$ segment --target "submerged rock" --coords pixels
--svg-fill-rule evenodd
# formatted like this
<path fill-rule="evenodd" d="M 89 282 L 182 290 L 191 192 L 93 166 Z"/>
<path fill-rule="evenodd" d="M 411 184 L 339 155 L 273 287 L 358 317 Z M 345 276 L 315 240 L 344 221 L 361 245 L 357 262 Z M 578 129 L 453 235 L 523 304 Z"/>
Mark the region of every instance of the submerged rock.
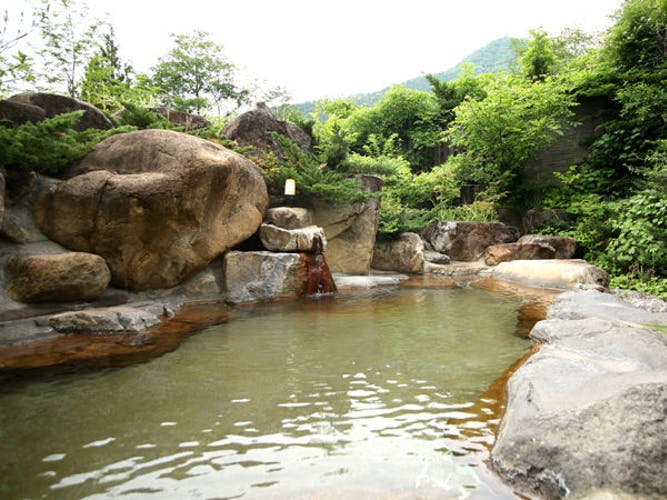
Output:
<path fill-rule="evenodd" d="M 436 222 L 425 229 L 421 235 L 433 250 L 447 254 L 454 261 L 476 261 L 482 257 L 487 247 L 499 243 L 506 243 L 514 241 L 515 237 L 506 225 L 498 222 L 488 223 L 484 222 L 452 221 Z"/>
<path fill-rule="evenodd" d="M 7 268 L 9 278 L 6 288 L 7 293 L 12 300 L 29 303 L 56 302 L 88 301 L 97 299 L 108 286 L 110 279 L 110 272 L 103 258 L 97 255 L 81 252 L 70 252 L 59 254 L 17 256 L 9 260 Z"/>
<path fill-rule="evenodd" d="M 37 224 L 50 238 L 69 248 L 95 253 L 104 257 L 110 267 L 114 284 L 132 290 L 173 287 L 203 268 L 216 257 L 253 234 L 260 225 L 268 203 L 266 186 L 257 166 L 243 157 L 214 143 L 182 133 L 165 130 L 145 130 L 116 135 L 101 142 L 71 172 L 73 177 L 42 192 L 35 205 L 34 214 Z"/>
<path fill-rule="evenodd" d="M 605 271 L 582 260 L 517 260 L 508 262 L 503 262 L 491 269 L 491 277 L 498 279 L 519 282 L 528 285 L 537 287 L 561 289 L 573 289 L 585 286 L 605 288 L 609 283 L 609 277 Z"/>
<path fill-rule="evenodd" d="M 418 234 L 414 233 L 402 233 L 398 239 L 393 241 L 388 241 L 376 242 L 373 253 L 372 267 L 376 269 L 400 272 L 413 273 L 422 273 L 424 268 L 424 245 L 422 240 Z"/>

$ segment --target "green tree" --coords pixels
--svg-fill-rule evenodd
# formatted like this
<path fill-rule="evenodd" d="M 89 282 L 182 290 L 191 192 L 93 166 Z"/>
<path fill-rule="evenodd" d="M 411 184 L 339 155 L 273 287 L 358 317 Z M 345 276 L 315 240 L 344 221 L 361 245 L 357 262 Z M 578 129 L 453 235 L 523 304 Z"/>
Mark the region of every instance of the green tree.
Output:
<path fill-rule="evenodd" d="M 639 70 L 652 71 L 662 68 L 664 70 L 667 57 L 667 0 L 626 0 L 616 14 L 617 21 L 611 29 L 605 41 L 603 51 L 606 60 L 619 71 Z"/>
<path fill-rule="evenodd" d="M 6 8 L 2 16 L 2 24 L 0 27 L 0 96 L 15 84 L 22 81 L 32 81 L 34 77 L 31 58 L 24 52 L 17 47 L 28 37 L 35 27 L 34 20 L 29 26 L 25 20 L 25 13 L 21 11 L 18 15 L 19 18 L 15 30 L 10 31 L 10 27 L 11 21 L 9 12 Z"/>
<path fill-rule="evenodd" d="M 119 48 L 115 40 L 114 30 L 111 26 L 108 32 L 102 36 L 102 43 L 97 51 L 90 60 L 86 68 L 85 77 L 81 84 L 81 98 L 108 113 L 112 113 L 122 108 L 121 102 L 128 91 L 132 82 L 131 77 L 133 70 L 129 64 L 123 62 L 119 55 Z"/>
<path fill-rule="evenodd" d="M 68 95 L 75 98 L 80 97 L 80 86 L 83 69 L 89 62 L 98 44 L 100 29 L 105 23 L 98 19 L 90 19 L 87 3 L 77 0 L 42 0 L 42 6 L 39 12 L 39 29 L 42 40 L 43 48 L 38 52 L 44 61 L 44 71 L 40 78 L 46 81 L 51 90 L 64 91 Z"/>
<path fill-rule="evenodd" d="M 422 91 L 409 89 L 402 85 L 395 85 L 384 94 L 376 105 L 371 108 L 359 108 L 346 119 L 346 126 L 353 138 L 351 146 L 353 151 L 362 152 L 370 137 L 374 136 L 384 141 L 395 135 L 402 155 L 409 161 L 413 169 L 417 171 L 427 170 L 433 166 L 434 152 L 435 147 L 441 140 L 441 127 L 438 121 L 438 104 L 433 94 Z"/>
<path fill-rule="evenodd" d="M 523 74 L 532 79 L 537 80 L 544 80 L 548 75 L 553 74 L 556 61 L 556 57 L 551 40 L 545 31 L 541 30 L 530 30 L 530 34 L 531 38 L 527 41 L 527 46 L 520 59 L 520 63 Z"/>
<path fill-rule="evenodd" d="M 463 181 L 483 185 L 498 194 L 505 193 L 513 195 L 516 202 L 520 197 L 519 175 L 527 159 L 538 149 L 554 141 L 572 114 L 570 110 L 575 101 L 559 84 L 548 78 L 540 82 L 530 82 L 512 75 L 505 75 L 492 80 L 486 88 L 487 96 L 480 100 L 465 100 L 455 110 L 456 117 L 447 133 L 448 140 L 461 152 L 450 159 L 457 164 Z"/>
<path fill-rule="evenodd" d="M 160 89 L 160 98 L 163 104 L 182 111 L 200 113 L 215 105 L 220 115 L 223 103 L 231 100 L 238 106 L 245 102 L 249 92 L 239 87 L 235 82 L 236 67 L 223 56 L 223 47 L 209 39 L 209 33 L 196 31 L 192 34 L 172 35 L 174 45 L 167 57 L 159 59 L 152 78 L 154 85 Z"/>

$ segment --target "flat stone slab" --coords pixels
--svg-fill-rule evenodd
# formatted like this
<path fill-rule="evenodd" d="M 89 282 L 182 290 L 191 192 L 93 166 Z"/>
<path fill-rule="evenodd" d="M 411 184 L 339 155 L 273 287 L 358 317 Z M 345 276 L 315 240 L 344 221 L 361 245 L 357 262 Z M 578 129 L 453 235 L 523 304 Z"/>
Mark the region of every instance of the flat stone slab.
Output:
<path fill-rule="evenodd" d="M 61 333 L 92 333 L 127 332 L 138 333 L 161 322 L 159 317 L 150 311 L 124 306 L 117 307 L 88 309 L 66 312 L 51 316 L 48 320 L 49 325 L 55 330 Z"/>
<path fill-rule="evenodd" d="M 259 236 L 262 243 L 267 250 L 275 252 L 312 252 L 315 248 L 320 252 L 326 251 L 326 239 L 322 228 L 313 225 L 303 228 L 287 229 L 271 224 L 261 224 L 259 231 Z"/>
<path fill-rule="evenodd" d="M 569 290 L 585 287 L 598 287 L 603 288 L 609 285 L 609 277 L 605 271 L 582 260 L 552 260 L 515 260 L 498 264 L 491 272 L 492 277 L 503 280 L 520 282 L 532 286 Z"/>
<path fill-rule="evenodd" d="M 493 465 L 502 477 L 524 493 L 548 498 L 612 496 L 608 498 L 629 497 L 664 498 L 667 494 L 667 477 L 665 470 L 667 443 L 667 336 L 654 328 L 630 321 L 661 320 L 656 314 L 640 310 L 610 295 L 594 291 L 566 292 L 555 299 L 547 319 L 536 324 L 529 336 L 541 344 L 538 350 L 509 380 L 507 406 L 491 456 Z"/>
<path fill-rule="evenodd" d="M 566 292 L 556 297 L 549 308 L 548 317 L 552 319 L 574 320 L 588 318 L 594 318 L 615 319 L 645 325 L 667 325 L 667 312 L 651 312 L 634 306 L 615 295 L 600 292 L 596 290 L 588 290 L 576 292 Z"/>
<path fill-rule="evenodd" d="M 409 279 L 408 275 L 398 274 L 362 275 L 350 275 L 334 273 L 334 279 L 339 290 L 350 289 L 357 289 L 372 288 L 386 286 L 395 286 L 400 284 L 401 282 Z"/>

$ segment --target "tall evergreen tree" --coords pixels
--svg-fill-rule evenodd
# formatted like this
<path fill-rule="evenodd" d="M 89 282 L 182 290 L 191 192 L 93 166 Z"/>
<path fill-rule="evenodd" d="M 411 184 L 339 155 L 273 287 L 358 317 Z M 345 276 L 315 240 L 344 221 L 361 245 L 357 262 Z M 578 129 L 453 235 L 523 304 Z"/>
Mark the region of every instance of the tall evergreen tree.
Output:
<path fill-rule="evenodd" d="M 114 30 L 111 26 L 108 32 L 102 36 L 102 42 L 97 51 L 90 60 L 85 71 L 85 77 L 81 84 L 81 98 L 105 111 L 112 113 L 122 107 L 123 96 L 128 90 L 132 81 L 131 76 L 133 72 L 132 66 L 122 61 L 119 54 L 119 48 L 116 42 Z"/>

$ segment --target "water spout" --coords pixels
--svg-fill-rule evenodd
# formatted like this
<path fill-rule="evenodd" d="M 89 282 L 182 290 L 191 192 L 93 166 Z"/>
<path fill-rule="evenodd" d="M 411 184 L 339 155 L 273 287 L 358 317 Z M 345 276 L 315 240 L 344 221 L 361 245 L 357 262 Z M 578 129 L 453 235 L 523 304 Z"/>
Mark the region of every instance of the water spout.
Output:
<path fill-rule="evenodd" d="M 337 291 L 335 283 L 332 277 L 323 253 L 323 242 L 321 236 L 317 234 L 313 238 L 311 252 L 307 254 L 307 258 L 306 262 L 308 273 L 308 287 L 307 294 L 311 296 L 316 295 L 330 294 Z"/>

